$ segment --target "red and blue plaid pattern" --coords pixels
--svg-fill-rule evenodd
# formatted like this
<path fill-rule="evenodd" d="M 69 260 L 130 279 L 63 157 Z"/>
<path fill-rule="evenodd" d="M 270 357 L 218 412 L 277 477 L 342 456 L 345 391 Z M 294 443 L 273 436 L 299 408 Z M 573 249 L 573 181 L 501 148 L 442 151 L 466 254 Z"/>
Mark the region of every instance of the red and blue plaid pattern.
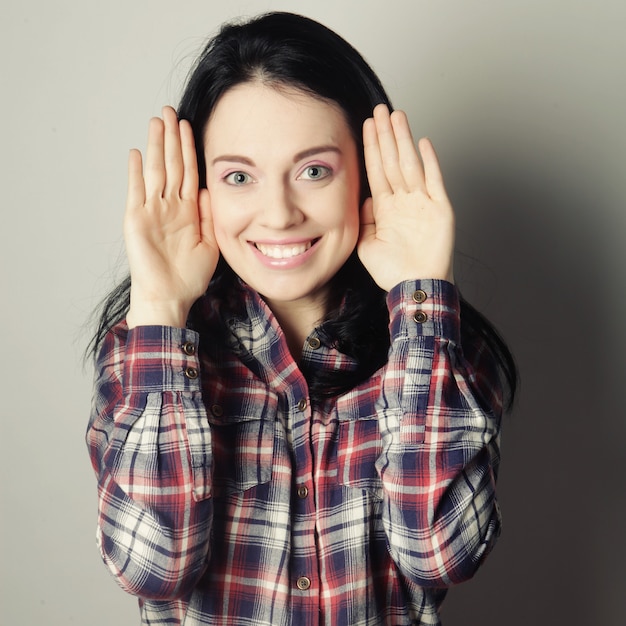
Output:
<path fill-rule="evenodd" d="M 353 626 L 439 624 L 438 609 L 449 585 L 470 578 L 495 542 L 501 525 L 494 488 L 499 461 L 500 384 L 493 360 L 484 345 L 460 347 L 458 294 L 453 286 L 443 281 L 416 281 L 399 284 L 389 294 L 391 345 L 388 363 L 370 379 L 339 397 L 311 407 L 305 378 L 291 356 L 276 320 L 256 293 L 246 292 L 247 315 L 227 321 L 231 332 L 226 341 L 211 341 L 211 329 L 219 326 L 209 316 L 203 337 L 187 329 L 140 327 L 128 331 L 123 323 L 108 334 L 97 364 L 94 404 L 87 439 L 99 487 L 98 541 L 104 560 L 123 588 L 139 597 L 143 624 L 259 626 Z M 351 368 L 355 364 L 331 347 L 306 342 L 302 358 L 305 367 Z M 418 288 L 427 293 L 424 303 L 412 296 Z"/>

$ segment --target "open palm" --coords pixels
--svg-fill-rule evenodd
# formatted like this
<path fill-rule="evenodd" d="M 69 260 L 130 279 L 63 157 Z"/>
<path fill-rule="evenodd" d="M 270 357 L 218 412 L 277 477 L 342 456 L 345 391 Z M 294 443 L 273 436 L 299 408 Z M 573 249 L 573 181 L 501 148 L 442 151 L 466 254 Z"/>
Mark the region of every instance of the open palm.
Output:
<path fill-rule="evenodd" d="M 131 275 L 131 306 L 127 319 L 129 326 L 141 324 L 165 324 L 183 326 L 192 303 L 204 293 L 216 267 L 219 251 L 213 232 L 208 191 L 198 189 L 197 163 L 192 129 L 187 121 L 178 121 L 175 111 L 166 106 L 163 110 L 163 119 L 153 118 L 150 123 L 145 168 L 140 151 L 132 150 L 129 159 L 129 183 L 124 228 L 125 240 Z"/>
<path fill-rule="evenodd" d="M 379 286 L 387 291 L 403 280 L 418 279 L 442 279 L 453 282 L 454 213 L 447 196 L 435 151 L 429 139 L 420 139 L 418 155 L 406 116 L 401 110 L 390 113 L 385 105 L 377 105 L 372 117 L 365 122 L 363 130 L 366 169 L 372 196 L 363 204 L 358 252 L 362 262 Z"/>

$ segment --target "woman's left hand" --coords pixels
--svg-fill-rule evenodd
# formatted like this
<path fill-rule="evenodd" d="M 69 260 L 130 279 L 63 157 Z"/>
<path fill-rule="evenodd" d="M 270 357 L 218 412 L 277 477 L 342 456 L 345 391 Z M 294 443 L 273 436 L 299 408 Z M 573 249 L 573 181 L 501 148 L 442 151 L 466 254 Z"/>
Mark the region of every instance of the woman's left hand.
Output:
<path fill-rule="evenodd" d="M 454 231 L 455 227 L 454 213 L 446 193 L 437 157 L 431 142 L 427 138 L 419 141 L 419 156 L 415 146 L 406 115 L 398 110 L 390 115 L 386 105 L 378 105 L 374 110 L 373 118 L 366 120 L 363 130 L 366 169 L 372 197 L 367 199 L 362 208 L 358 254 L 365 267 L 379 286 L 387 291 L 404 280 L 421 279 L 441 279 L 453 282 Z"/>

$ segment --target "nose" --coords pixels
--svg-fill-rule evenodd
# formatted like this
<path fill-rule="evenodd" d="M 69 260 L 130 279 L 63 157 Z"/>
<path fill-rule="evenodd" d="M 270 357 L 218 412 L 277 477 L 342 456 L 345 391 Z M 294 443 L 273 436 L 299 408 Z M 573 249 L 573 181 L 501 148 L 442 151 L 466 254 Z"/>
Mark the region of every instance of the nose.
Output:
<path fill-rule="evenodd" d="M 300 208 L 293 191 L 285 181 L 267 182 L 265 191 L 262 198 L 260 221 L 262 225 L 269 229 L 276 230 L 284 230 L 299 224 L 304 220 L 304 215 Z"/>

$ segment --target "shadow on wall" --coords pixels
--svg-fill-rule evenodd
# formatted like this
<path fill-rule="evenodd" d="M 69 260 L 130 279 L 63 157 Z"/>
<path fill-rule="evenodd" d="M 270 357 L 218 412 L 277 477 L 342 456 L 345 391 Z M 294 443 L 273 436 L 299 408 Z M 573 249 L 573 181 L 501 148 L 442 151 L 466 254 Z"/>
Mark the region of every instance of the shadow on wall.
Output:
<path fill-rule="evenodd" d="M 446 166 L 446 171 L 463 174 L 447 181 L 457 210 L 459 259 L 457 280 L 465 296 L 497 324 L 514 351 L 522 376 L 521 394 L 512 415 L 504 421 L 502 465 L 498 490 L 504 517 L 503 533 L 498 545 L 474 580 L 451 591 L 443 611 L 444 626 L 619 625 L 625 613 L 623 603 L 625 553 L 622 529 L 624 498 L 619 459 L 623 457 L 624 419 L 610 380 L 623 364 L 619 351 L 612 347 L 611 314 L 615 285 L 610 284 L 611 261 L 605 235 L 610 198 L 594 187 L 586 172 L 564 172 L 562 164 L 511 163 L 511 155 L 480 164 L 469 156 Z"/>

